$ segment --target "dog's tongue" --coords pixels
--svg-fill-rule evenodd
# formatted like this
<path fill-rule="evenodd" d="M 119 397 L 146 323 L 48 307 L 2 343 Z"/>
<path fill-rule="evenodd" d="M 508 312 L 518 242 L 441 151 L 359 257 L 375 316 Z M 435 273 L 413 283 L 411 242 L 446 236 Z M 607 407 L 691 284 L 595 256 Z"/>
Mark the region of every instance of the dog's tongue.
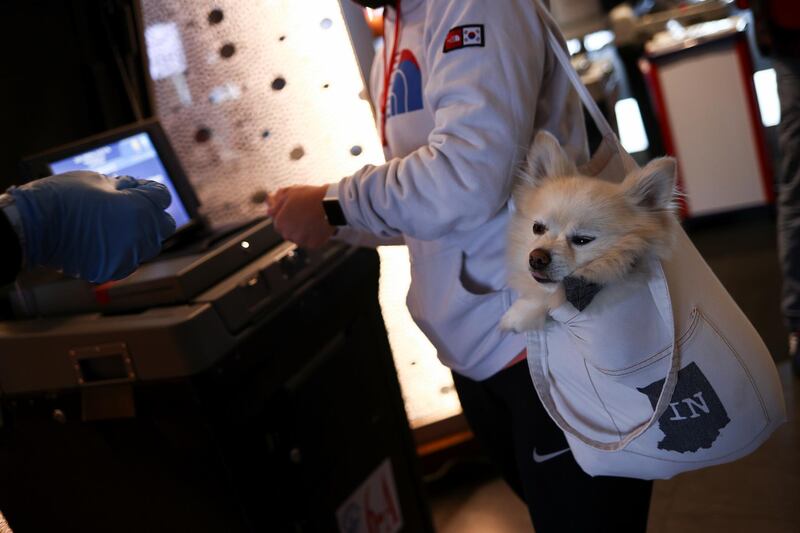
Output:
<path fill-rule="evenodd" d="M 602 289 L 601 285 L 589 281 L 584 278 L 568 276 L 563 279 L 564 288 L 567 301 L 573 305 L 579 311 L 583 311 L 589 305 L 596 294 Z"/>

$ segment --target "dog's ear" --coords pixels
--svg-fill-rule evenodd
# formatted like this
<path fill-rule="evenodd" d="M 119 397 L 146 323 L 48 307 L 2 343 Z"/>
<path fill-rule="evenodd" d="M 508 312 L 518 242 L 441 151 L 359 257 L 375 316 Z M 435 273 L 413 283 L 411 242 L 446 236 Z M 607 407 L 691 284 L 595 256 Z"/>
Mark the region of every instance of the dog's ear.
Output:
<path fill-rule="evenodd" d="M 652 160 L 643 168 L 628 175 L 622 183 L 625 193 L 635 204 L 645 208 L 657 210 L 670 208 L 673 199 L 676 176 L 676 162 L 674 158 L 668 157 L 663 157 Z"/>
<path fill-rule="evenodd" d="M 555 137 L 544 129 L 537 133 L 530 149 L 520 175 L 522 181 L 531 185 L 537 185 L 544 179 L 548 177 L 573 175 L 577 172 L 574 164 L 564 151 Z"/>

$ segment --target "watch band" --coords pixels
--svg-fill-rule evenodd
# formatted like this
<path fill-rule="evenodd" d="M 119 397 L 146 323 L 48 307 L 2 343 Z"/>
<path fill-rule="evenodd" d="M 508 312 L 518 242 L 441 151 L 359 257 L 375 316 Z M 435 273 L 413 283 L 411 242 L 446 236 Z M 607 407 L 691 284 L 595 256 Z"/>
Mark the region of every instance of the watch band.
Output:
<path fill-rule="evenodd" d="M 338 198 L 325 197 L 322 203 L 326 218 L 328 222 L 331 226 L 339 227 L 347 225 L 347 221 Z"/>

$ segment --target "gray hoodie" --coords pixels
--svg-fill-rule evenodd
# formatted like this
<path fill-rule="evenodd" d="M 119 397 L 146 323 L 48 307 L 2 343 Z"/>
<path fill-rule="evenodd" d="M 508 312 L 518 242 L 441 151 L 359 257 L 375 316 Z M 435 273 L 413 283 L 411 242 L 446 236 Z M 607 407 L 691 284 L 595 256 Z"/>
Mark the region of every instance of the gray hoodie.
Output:
<path fill-rule="evenodd" d="M 412 282 L 406 301 L 412 317 L 436 348 L 441 361 L 456 372 L 476 380 L 486 379 L 501 369 L 525 348 L 525 336 L 500 331 L 497 323 L 516 297 L 506 284 L 505 255 L 506 228 L 509 218 L 508 202 L 515 173 L 537 130 L 548 129 L 580 164 L 588 158 L 582 110 L 568 80 L 549 49 L 543 27 L 532 0 L 402 0 L 400 34 L 386 108 L 386 163 L 378 166 L 369 165 L 329 187 L 329 195 L 338 197 L 349 225 L 338 236 L 354 244 L 405 243 L 410 248 Z M 384 71 L 384 49 L 377 52 L 370 82 L 380 132 Z M 387 7 L 386 48 L 391 51 L 396 29 L 396 11 Z M 559 34 L 554 22 L 547 23 Z"/>

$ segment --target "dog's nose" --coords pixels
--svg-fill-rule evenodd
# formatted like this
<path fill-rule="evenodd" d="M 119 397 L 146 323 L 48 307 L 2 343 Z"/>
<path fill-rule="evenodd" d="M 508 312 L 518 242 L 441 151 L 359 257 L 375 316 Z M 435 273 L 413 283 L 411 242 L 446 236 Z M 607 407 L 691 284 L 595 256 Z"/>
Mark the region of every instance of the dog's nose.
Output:
<path fill-rule="evenodd" d="M 529 255 L 529 264 L 532 269 L 537 270 L 542 270 L 546 268 L 551 262 L 551 257 L 548 251 L 541 249 L 536 249 L 531 251 Z"/>

